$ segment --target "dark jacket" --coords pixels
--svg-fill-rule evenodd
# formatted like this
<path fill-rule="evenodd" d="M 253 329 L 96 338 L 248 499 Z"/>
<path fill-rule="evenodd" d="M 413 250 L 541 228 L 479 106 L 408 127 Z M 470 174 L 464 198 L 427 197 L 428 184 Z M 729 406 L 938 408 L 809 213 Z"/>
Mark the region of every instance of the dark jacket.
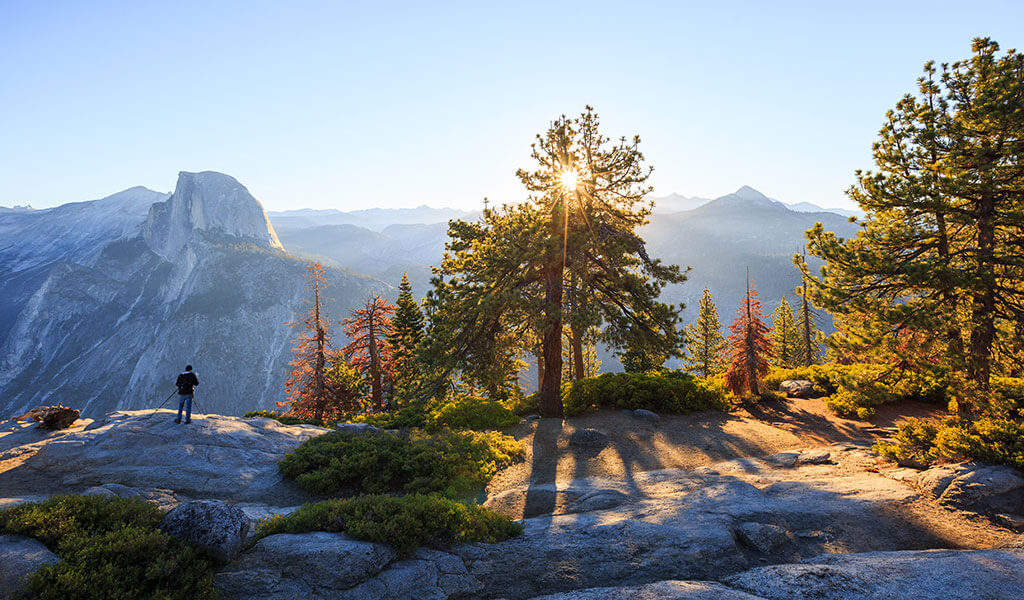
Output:
<path fill-rule="evenodd" d="M 198 379 L 194 372 L 189 371 L 181 373 L 177 378 L 176 383 L 179 395 L 188 395 L 194 393 L 194 386 L 200 385 Z"/>

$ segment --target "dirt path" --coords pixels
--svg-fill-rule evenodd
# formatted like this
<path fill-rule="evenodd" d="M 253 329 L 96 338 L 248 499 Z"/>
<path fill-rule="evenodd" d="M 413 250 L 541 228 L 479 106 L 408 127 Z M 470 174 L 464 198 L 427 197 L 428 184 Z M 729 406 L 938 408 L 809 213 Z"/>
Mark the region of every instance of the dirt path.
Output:
<path fill-rule="evenodd" d="M 581 477 L 598 476 L 627 481 L 632 473 L 667 468 L 693 468 L 744 457 L 761 457 L 789 450 L 828 445 L 834 442 L 877 439 L 879 427 L 889 427 L 906 418 L 943 415 L 942 407 L 920 403 L 905 403 L 898 406 L 884 405 L 872 423 L 841 418 L 827 409 L 822 399 L 788 399 L 754 406 L 731 413 L 709 411 L 684 415 L 662 415 L 659 422 L 653 424 L 634 419 L 617 411 L 600 411 L 565 420 L 543 419 L 522 425 L 508 432 L 527 445 L 527 459 L 497 475 L 488 488 L 488 496 L 519 486 L 557 482 L 562 483 Z M 609 444 L 597 454 L 569 449 L 568 438 L 575 430 L 595 428 L 608 436 Z"/>

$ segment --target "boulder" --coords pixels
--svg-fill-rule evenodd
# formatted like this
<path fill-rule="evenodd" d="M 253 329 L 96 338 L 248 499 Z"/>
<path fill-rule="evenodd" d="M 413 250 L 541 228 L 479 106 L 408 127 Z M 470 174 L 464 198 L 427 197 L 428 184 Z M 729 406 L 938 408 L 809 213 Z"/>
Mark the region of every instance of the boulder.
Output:
<path fill-rule="evenodd" d="M 808 380 L 785 380 L 780 383 L 778 391 L 788 397 L 799 398 L 808 398 L 817 397 L 821 395 L 818 390 L 814 388 L 814 383 Z"/>
<path fill-rule="evenodd" d="M 60 559 L 37 540 L 27 537 L 15 535 L 0 535 L 0 600 L 6 600 L 18 597 L 23 590 L 27 576 L 44 566 L 57 563 Z"/>
<path fill-rule="evenodd" d="M 827 450 L 815 449 L 801 451 L 798 455 L 797 460 L 798 464 L 818 465 L 831 463 L 831 453 Z"/>
<path fill-rule="evenodd" d="M 980 464 L 971 466 L 957 475 L 946 487 L 939 498 L 941 502 L 946 502 L 981 512 L 994 513 L 1006 512 L 1013 513 L 1024 511 L 1024 477 L 1016 468 L 1005 465 L 986 465 Z"/>
<path fill-rule="evenodd" d="M 604 448 L 608 442 L 608 436 L 602 432 L 595 429 L 580 429 L 572 433 L 569 438 L 569 445 L 572 447 L 590 450 L 599 450 Z"/>
<path fill-rule="evenodd" d="M 744 592 L 735 590 L 715 582 L 679 581 L 662 581 L 653 583 L 621 587 L 592 588 L 536 597 L 530 600 L 763 600 Z"/>
<path fill-rule="evenodd" d="M 753 522 L 744 522 L 736 527 L 737 536 L 741 542 L 763 553 L 768 553 L 789 541 L 787 529 L 778 525 Z"/>
<path fill-rule="evenodd" d="M 786 468 L 791 468 L 796 466 L 801 454 L 797 452 L 781 452 L 769 456 L 765 458 L 765 461 L 775 466 Z"/>
<path fill-rule="evenodd" d="M 647 422 L 654 423 L 660 421 L 661 417 L 657 414 L 652 411 L 644 409 L 637 409 L 631 412 L 633 418 Z"/>
<path fill-rule="evenodd" d="M 187 540 L 205 549 L 213 558 L 222 562 L 230 562 L 239 554 L 248 535 L 251 521 L 243 511 L 218 500 L 197 500 L 183 503 L 166 514 L 160 524 L 160 529 L 170 535 Z"/>
<path fill-rule="evenodd" d="M 216 584 L 225 598 L 264 600 L 283 600 L 295 598 L 358 598 L 341 594 L 379 575 L 396 557 L 396 553 L 386 545 L 370 542 L 354 540 L 340 533 L 312 532 L 301 534 L 278 534 L 263 538 L 237 560 L 223 568 L 215 577 Z"/>
<path fill-rule="evenodd" d="M 903 600 L 910 598 L 917 600 L 968 600 L 1020 598 L 1024 585 L 1024 550 L 927 550 L 903 552 L 877 552 L 858 554 L 829 554 L 806 560 L 796 564 L 776 565 L 757 568 L 724 578 L 721 582 L 767 600 Z"/>

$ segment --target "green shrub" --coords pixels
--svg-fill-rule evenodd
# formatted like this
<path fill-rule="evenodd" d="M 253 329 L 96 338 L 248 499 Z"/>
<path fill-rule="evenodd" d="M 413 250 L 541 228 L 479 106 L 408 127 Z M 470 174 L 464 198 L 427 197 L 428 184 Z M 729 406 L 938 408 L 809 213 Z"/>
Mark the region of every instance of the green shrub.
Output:
<path fill-rule="evenodd" d="M 990 387 L 992 395 L 990 407 L 993 413 L 1014 416 L 1024 416 L 1024 378 L 998 377 L 991 377 Z"/>
<path fill-rule="evenodd" d="M 406 429 L 423 427 L 426 422 L 426 411 L 420 401 L 393 411 L 364 413 L 352 419 L 352 422 L 366 423 L 382 429 Z"/>
<path fill-rule="evenodd" d="M 711 409 L 728 410 L 724 389 L 715 384 L 681 371 L 653 371 L 644 373 L 606 373 L 597 377 L 567 382 L 562 387 L 562 398 L 564 414 L 569 417 L 593 408 L 646 409 L 661 413 L 685 414 L 690 412 Z"/>
<path fill-rule="evenodd" d="M 53 497 L 41 503 L 28 503 L 0 510 L 0 534 L 17 534 L 36 538 L 62 559 L 59 563 L 44 567 L 28 576 L 27 586 L 30 597 L 45 600 L 213 599 L 217 597 L 212 574 L 214 563 L 198 548 L 159 531 L 158 525 L 163 515 L 156 506 L 139 499 L 129 499 L 73 495 Z"/>
<path fill-rule="evenodd" d="M 1000 417 L 987 416 L 974 419 L 952 417 L 937 423 L 915 418 L 900 427 L 892 442 L 880 442 L 874 445 L 875 452 L 884 457 L 896 460 L 912 459 L 927 465 L 940 460 L 955 460 L 972 459 L 1012 465 L 1024 469 L 1024 423 L 1017 420 Z"/>
<path fill-rule="evenodd" d="M 426 416 L 426 427 L 433 429 L 445 427 L 452 429 L 471 429 L 475 430 L 498 429 L 509 427 L 519 423 L 519 417 L 501 403 L 493 400 L 472 396 L 465 396 L 452 398 L 433 407 Z"/>
<path fill-rule="evenodd" d="M 242 418 L 252 418 L 261 417 L 274 419 L 286 425 L 302 425 L 307 424 L 325 427 L 330 424 L 313 419 L 305 419 L 283 415 L 273 411 L 259 410 L 257 411 L 250 411 L 244 414 Z"/>
<path fill-rule="evenodd" d="M 494 432 L 455 432 L 444 430 L 431 434 L 415 429 L 392 434 L 355 435 L 333 432 L 307 440 L 278 463 L 284 476 L 295 479 L 301 487 L 315 493 L 380 493 L 393 492 L 422 493 L 439 492 L 451 497 L 474 492 L 484 485 L 500 470 L 525 456 L 522 444 L 511 437 Z"/>
<path fill-rule="evenodd" d="M 302 533 L 312 531 L 338 531 L 358 539 L 389 544 L 400 552 L 408 552 L 420 546 L 445 546 L 468 542 L 498 542 L 519 535 L 522 531 L 522 526 L 504 516 L 477 505 L 468 505 L 436 495 L 413 494 L 405 496 L 370 495 L 347 499 L 336 499 L 305 505 L 289 516 L 278 515 L 262 522 L 257 532 L 258 537 L 284 533 Z"/>
<path fill-rule="evenodd" d="M 539 413 L 540 406 L 539 402 L 540 394 L 536 392 L 531 394 L 514 396 L 507 399 L 503 400 L 503 404 L 511 411 L 518 416 L 522 416 Z"/>

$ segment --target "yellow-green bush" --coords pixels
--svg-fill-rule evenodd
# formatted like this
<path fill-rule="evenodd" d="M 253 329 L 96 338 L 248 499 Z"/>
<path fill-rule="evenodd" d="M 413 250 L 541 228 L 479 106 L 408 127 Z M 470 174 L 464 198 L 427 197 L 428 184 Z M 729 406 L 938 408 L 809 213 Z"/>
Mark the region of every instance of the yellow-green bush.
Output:
<path fill-rule="evenodd" d="M 522 444 L 513 438 L 496 432 L 453 431 L 443 430 L 433 433 L 413 429 L 395 433 L 356 435 L 333 432 L 307 440 L 278 463 L 282 473 L 309 491 L 321 494 L 385 493 L 390 492 L 423 493 L 438 492 L 453 497 L 475 492 L 489 481 L 497 471 L 526 456 Z"/>
<path fill-rule="evenodd" d="M 422 402 L 415 402 L 398 409 L 384 412 L 375 412 L 365 413 L 352 419 L 352 422 L 366 423 L 382 429 L 405 429 L 423 427 L 426 420 L 426 411 Z"/>
<path fill-rule="evenodd" d="M 1013 465 L 1024 469 L 1024 423 L 1014 419 L 986 416 L 975 419 L 952 417 L 939 422 L 933 422 L 921 419 L 913 419 L 900 427 L 892 442 L 878 442 L 873 449 L 881 456 L 895 460 L 914 460 L 926 465 L 943 460 L 973 459 Z"/>
<path fill-rule="evenodd" d="M 470 429 L 477 430 L 500 429 L 519 424 L 519 417 L 501 403 L 497 401 L 474 396 L 457 396 L 438 403 L 426 414 L 426 428 L 435 429 L 446 427 L 452 429 Z"/>
<path fill-rule="evenodd" d="M 805 380 L 813 382 L 817 390 L 826 395 L 834 394 L 837 390 L 839 376 L 844 368 L 840 365 L 832 364 L 817 364 L 813 365 L 790 368 L 771 367 L 768 373 L 762 380 L 763 387 L 768 390 L 778 390 L 781 383 L 787 380 Z"/>
<path fill-rule="evenodd" d="M 645 409 L 661 413 L 684 414 L 695 411 L 713 409 L 728 410 L 724 389 L 707 381 L 681 371 L 652 371 L 644 373 L 606 373 L 597 377 L 567 382 L 562 385 L 563 411 L 566 416 L 573 416 L 594 408 Z"/>
<path fill-rule="evenodd" d="M 61 558 L 61 562 L 41 568 L 27 578 L 28 597 L 44 600 L 173 600 L 212 599 L 218 597 L 213 585 L 213 561 L 199 548 L 161 532 L 157 527 L 163 515 L 156 506 L 143 500 L 71 495 L 53 497 L 41 503 L 27 503 L 0 510 L 0 534 L 17 534 L 36 538 Z"/>
<path fill-rule="evenodd" d="M 436 495 L 413 494 L 405 496 L 371 495 L 348 499 L 336 499 L 305 505 L 288 516 L 278 515 L 262 522 L 257 531 L 258 538 L 283 533 L 302 533 L 312 531 L 338 531 L 358 539 L 389 544 L 400 552 L 408 552 L 420 546 L 444 546 L 468 542 L 498 542 L 519 535 L 523 527 L 504 516 L 477 505 L 465 504 Z"/>
<path fill-rule="evenodd" d="M 242 418 L 255 418 L 260 417 L 273 419 L 285 425 L 299 425 L 306 424 L 320 426 L 329 426 L 325 422 L 313 419 L 305 419 L 296 417 L 286 416 L 275 411 L 259 410 L 257 411 L 250 411 L 244 414 Z"/>

